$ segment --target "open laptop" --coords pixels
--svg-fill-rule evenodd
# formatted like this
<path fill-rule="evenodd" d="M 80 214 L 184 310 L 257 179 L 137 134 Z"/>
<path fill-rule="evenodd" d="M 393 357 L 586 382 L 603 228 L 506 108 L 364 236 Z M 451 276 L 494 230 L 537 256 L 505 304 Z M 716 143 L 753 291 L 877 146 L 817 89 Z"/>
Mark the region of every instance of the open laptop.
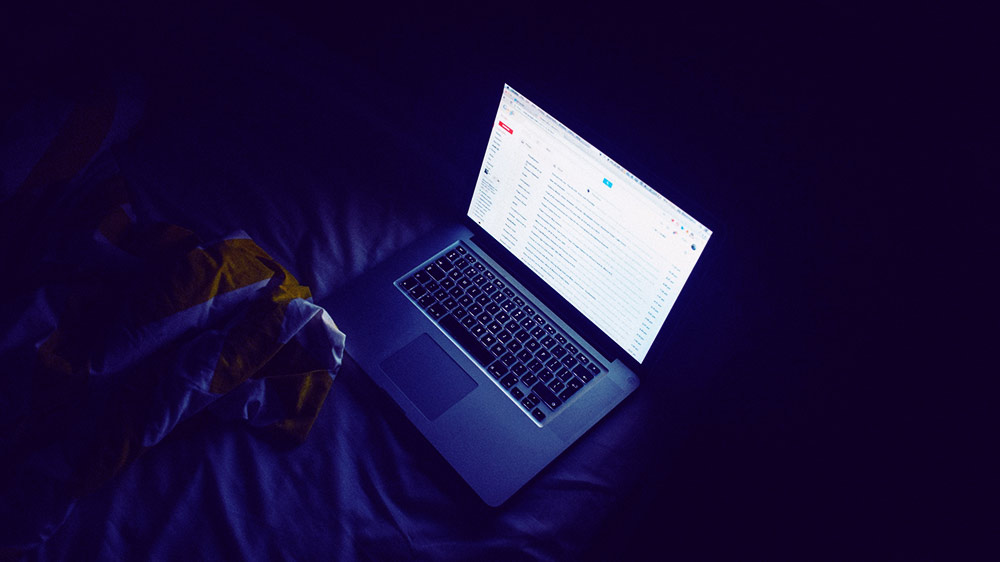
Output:
<path fill-rule="evenodd" d="M 347 351 L 487 504 L 497 506 L 504 502 L 639 386 L 638 371 L 658 342 L 664 323 L 713 232 L 515 90 L 505 84 L 466 217 L 431 234 L 398 253 L 341 293 L 328 307 L 347 337 Z"/>

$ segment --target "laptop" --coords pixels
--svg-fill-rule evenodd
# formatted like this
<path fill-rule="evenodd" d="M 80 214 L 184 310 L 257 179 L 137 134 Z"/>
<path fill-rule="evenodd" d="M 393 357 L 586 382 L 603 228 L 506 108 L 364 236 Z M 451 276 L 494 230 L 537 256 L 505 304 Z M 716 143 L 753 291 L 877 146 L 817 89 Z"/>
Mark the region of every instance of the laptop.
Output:
<path fill-rule="evenodd" d="M 504 85 L 466 216 L 414 242 L 337 295 L 327 307 L 346 335 L 346 350 L 488 505 L 500 506 L 640 386 L 641 367 L 662 342 L 665 322 L 706 247 L 712 231 L 509 85 Z"/>

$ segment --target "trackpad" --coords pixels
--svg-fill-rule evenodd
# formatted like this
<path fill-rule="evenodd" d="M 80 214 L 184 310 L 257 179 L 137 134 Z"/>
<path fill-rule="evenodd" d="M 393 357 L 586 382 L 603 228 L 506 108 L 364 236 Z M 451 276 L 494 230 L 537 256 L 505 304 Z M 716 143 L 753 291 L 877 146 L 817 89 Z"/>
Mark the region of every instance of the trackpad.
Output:
<path fill-rule="evenodd" d="M 398 387 L 429 420 L 434 420 L 475 388 L 478 384 L 425 332 L 382 362 L 381 367 L 387 375 Z"/>

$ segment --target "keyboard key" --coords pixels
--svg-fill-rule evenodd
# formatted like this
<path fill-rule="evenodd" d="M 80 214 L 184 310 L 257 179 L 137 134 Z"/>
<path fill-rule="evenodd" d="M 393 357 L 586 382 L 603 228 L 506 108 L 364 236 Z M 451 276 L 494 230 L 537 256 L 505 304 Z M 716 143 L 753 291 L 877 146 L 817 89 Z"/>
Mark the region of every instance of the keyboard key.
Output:
<path fill-rule="evenodd" d="M 460 246 L 456 246 L 455 250 L 460 254 L 466 254 L 466 250 L 463 246 L 459 245 Z"/>
<path fill-rule="evenodd" d="M 513 336 L 507 330 L 503 330 L 496 334 L 498 341 L 503 343 L 507 343 Z"/>
<path fill-rule="evenodd" d="M 551 370 L 545 368 L 540 370 L 537 375 L 538 379 L 547 384 L 555 375 Z"/>
<path fill-rule="evenodd" d="M 457 302 L 454 298 L 446 298 L 442 303 L 447 309 L 451 309 L 456 307 L 458 303 Z"/>
<path fill-rule="evenodd" d="M 532 357 L 532 354 L 526 349 L 519 351 L 516 356 L 520 361 L 525 362 L 529 361 Z"/>
<path fill-rule="evenodd" d="M 486 331 L 485 327 L 480 324 L 476 323 L 476 324 L 469 328 L 469 332 L 478 339 L 483 336 Z"/>
<path fill-rule="evenodd" d="M 452 269 L 453 265 L 451 261 L 446 256 L 442 256 L 435 260 L 435 264 L 437 264 L 442 270 L 446 271 Z"/>
<path fill-rule="evenodd" d="M 588 382 L 593 379 L 593 374 L 585 366 L 581 365 L 577 365 L 573 370 L 573 372 L 584 384 Z"/>
<path fill-rule="evenodd" d="M 592 363 L 588 365 L 587 366 L 587 367 L 595 376 L 599 374 L 600 374 L 600 370 L 596 363 Z"/>
<path fill-rule="evenodd" d="M 528 371 L 525 365 L 521 363 L 515 363 L 511 368 L 512 372 L 519 376 L 523 375 Z"/>
<path fill-rule="evenodd" d="M 532 409 L 540 403 L 540 399 L 536 394 L 532 392 L 525 397 L 521 402 L 524 407 L 530 411 Z"/>
<path fill-rule="evenodd" d="M 426 294 L 428 290 L 421 286 L 418 285 L 409 290 L 410 296 L 416 299 Z"/>
<path fill-rule="evenodd" d="M 477 286 L 473 285 L 469 285 L 467 289 L 466 290 L 469 295 L 473 297 L 478 297 L 481 293 L 481 289 Z"/>
<path fill-rule="evenodd" d="M 525 397 L 524 393 L 519 388 L 515 386 L 510 389 L 510 393 L 514 398 L 519 400 Z"/>
<path fill-rule="evenodd" d="M 476 299 L 476 302 L 480 305 L 485 307 L 488 306 L 496 306 L 492 301 L 489 296 L 484 294 L 480 294 Z"/>
<path fill-rule="evenodd" d="M 486 304 L 484 304 L 485 310 L 491 314 L 495 314 L 500 312 L 500 307 L 494 303 L 488 300 Z"/>
<path fill-rule="evenodd" d="M 447 313 L 447 309 L 439 303 L 435 303 L 427 308 L 428 313 L 435 319 L 440 318 Z"/>
<path fill-rule="evenodd" d="M 428 283 L 431 279 L 430 275 L 426 272 L 422 270 L 416 272 L 413 277 L 420 283 Z"/>
<path fill-rule="evenodd" d="M 539 372 L 544 369 L 543 363 L 536 358 L 532 360 L 528 363 L 528 367 L 530 371 L 535 373 Z"/>
<path fill-rule="evenodd" d="M 555 393 L 559 393 L 565 387 L 565 383 L 557 379 L 556 379 L 547 386 Z"/>
<path fill-rule="evenodd" d="M 467 328 L 467 329 L 470 328 L 476 324 L 476 320 L 475 317 L 470 314 L 466 318 L 462 320 L 461 324 Z"/>
<path fill-rule="evenodd" d="M 521 381 L 525 386 L 530 387 L 537 381 L 537 377 L 530 372 L 522 377 Z"/>
<path fill-rule="evenodd" d="M 520 329 L 519 325 L 515 322 L 512 320 L 505 325 L 505 329 L 509 331 L 513 334 L 513 333 L 517 333 Z"/>
<path fill-rule="evenodd" d="M 435 292 L 434 293 L 435 298 L 440 301 L 442 301 L 450 297 L 445 289 L 440 289 Z"/>
<path fill-rule="evenodd" d="M 552 410 L 554 410 L 562 404 L 562 400 L 557 397 L 551 390 L 542 383 L 538 383 L 532 389 L 534 393 L 538 395 L 542 402 Z"/>
<path fill-rule="evenodd" d="M 513 373 L 509 374 L 500 381 L 503 386 L 508 389 L 512 388 L 518 381 L 518 379 Z"/>
<path fill-rule="evenodd" d="M 589 363 L 589 358 L 583 354 L 581 353 L 577 355 L 577 358 L 582 365 L 587 365 L 585 364 Z"/>
<path fill-rule="evenodd" d="M 432 304 L 436 302 L 433 296 L 428 294 L 425 294 L 417 300 L 421 307 L 426 308 Z"/>
<path fill-rule="evenodd" d="M 446 255 L 446 257 L 450 260 L 454 261 L 455 260 L 459 257 L 458 254 L 457 250 L 453 249 L 449 251 L 448 251 Z"/>
<path fill-rule="evenodd" d="M 494 362 L 487 369 L 493 377 L 499 380 L 505 375 L 508 374 L 509 370 L 503 363 L 499 362 Z"/>
<path fill-rule="evenodd" d="M 565 401 L 579 390 L 583 385 L 577 378 L 572 378 L 566 382 L 566 388 L 559 394 L 559 398 L 565 402 Z"/>
<path fill-rule="evenodd" d="M 545 366 L 549 369 L 555 372 L 559 371 L 562 367 L 561 368 L 561 363 L 558 358 L 553 358 L 547 362 Z"/>
<path fill-rule="evenodd" d="M 572 374 L 568 369 L 564 368 L 556 372 L 556 375 L 560 380 L 565 381 L 571 378 Z"/>
<path fill-rule="evenodd" d="M 562 359 L 563 364 L 568 368 L 570 368 L 574 367 L 577 363 L 577 361 L 575 357 L 568 355 L 566 357 Z"/>
<path fill-rule="evenodd" d="M 400 282 L 400 286 L 405 290 L 409 290 L 418 285 L 417 281 L 414 277 L 410 277 Z"/>
<path fill-rule="evenodd" d="M 545 333 L 543 329 L 539 327 L 536 327 L 530 332 L 533 337 L 538 338 L 542 337 Z"/>
<path fill-rule="evenodd" d="M 529 339 L 530 339 L 530 334 L 526 331 L 522 330 L 518 332 L 517 332 L 514 337 L 519 341 L 523 343 Z"/>
<path fill-rule="evenodd" d="M 503 354 L 506 350 L 502 343 L 495 343 L 490 349 L 495 356 L 499 356 Z"/>
<path fill-rule="evenodd" d="M 517 339 L 513 339 L 507 343 L 508 349 L 512 352 L 516 352 L 521 350 L 523 346 Z"/>
<path fill-rule="evenodd" d="M 575 355 L 580 351 L 571 343 L 570 343 L 563 344 L 569 352 Z"/>
<path fill-rule="evenodd" d="M 441 289 L 440 285 L 435 281 L 428 282 L 430 283 L 425 284 L 425 288 L 430 292 L 433 293 Z"/>
<path fill-rule="evenodd" d="M 524 342 L 526 349 L 533 353 L 539 349 L 540 345 L 538 341 L 532 338 Z"/>
<path fill-rule="evenodd" d="M 423 269 L 435 280 L 440 280 L 447 276 L 447 273 L 440 268 L 437 264 L 431 263 Z"/>
<path fill-rule="evenodd" d="M 459 321 L 451 315 L 447 315 L 439 320 L 439 325 L 477 361 L 484 366 L 489 364 L 494 359 L 493 354 L 465 329 Z"/>
<path fill-rule="evenodd" d="M 543 348 L 537 351 L 535 357 L 543 363 L 550 359 L 551 355 L 545 348 Z"/>
<path fill-rule="evenodd" d="M 509 367 L 514 364 L 517 360 L 513 353 L 508 353 L 499 359 L 505 366 Z"/>
<path fill-rule="evenodd" d="M 468 314 L 466 310 L 462 308 L 456 308 L 456 309 L 452 311 L 452 313 L 456 318 L 461 319 L 464 317 Z"/>
<path fill-rule="evenodd" d="M 551 352 L 554 357 L 559 358 L 560 358 L 568 352 L 562 347 L 558 345 L 556 347 L 551 349 Z"/>
<path fill-rule="evenodd" d="M 458 268 L 464 270 L 469 264 L 470 263 L 463 258 L 455 262 L 454 266 Z"/>
<path fill-rule="evenodd" d="M 537 324 L 541 326 L 546 324 L 544 318 L 539 315 L 534 315 L 534 319 L 536 323 Z"/>
<path fill-rule="evenodd" d="M 546 416 L 540 409 L 536 408 L 531 412 L 531 413 L 534 418 L 540 422 L 544 420 Z"/>
<path fill-rule="evenodd" d="M 491 333 L 496 334 L 501 331 L 502 331 L 502 327 L 499 323 L 495 321 L 487 322 L 487 328 Z"/>
<path fill-rule="evenodd" d="M 485 346 L 490 347 L 498 343 L 494 336 L 488 333 L 479 339 Z"/>

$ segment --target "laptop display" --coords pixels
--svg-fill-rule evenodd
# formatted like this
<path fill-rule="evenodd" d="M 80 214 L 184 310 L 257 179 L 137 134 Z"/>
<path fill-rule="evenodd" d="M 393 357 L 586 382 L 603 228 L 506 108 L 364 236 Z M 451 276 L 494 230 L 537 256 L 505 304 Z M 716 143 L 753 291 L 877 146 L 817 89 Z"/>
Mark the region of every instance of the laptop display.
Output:
<path fill-rule="evenodd" d="M 364 276 L 329 305 L 347 335 L 347 351 L 479 496 L 489 505 L 501 505 L 640 386 L 639 368 L 649 351 L 713 232 L 505 84 L 467 212 L 423 236 Z"/>
<path fill-rule="evenodd" d="M 467 215 L 640 363 L 644 359 L 711 235 L 710 230 L 506 84 Z"/>

